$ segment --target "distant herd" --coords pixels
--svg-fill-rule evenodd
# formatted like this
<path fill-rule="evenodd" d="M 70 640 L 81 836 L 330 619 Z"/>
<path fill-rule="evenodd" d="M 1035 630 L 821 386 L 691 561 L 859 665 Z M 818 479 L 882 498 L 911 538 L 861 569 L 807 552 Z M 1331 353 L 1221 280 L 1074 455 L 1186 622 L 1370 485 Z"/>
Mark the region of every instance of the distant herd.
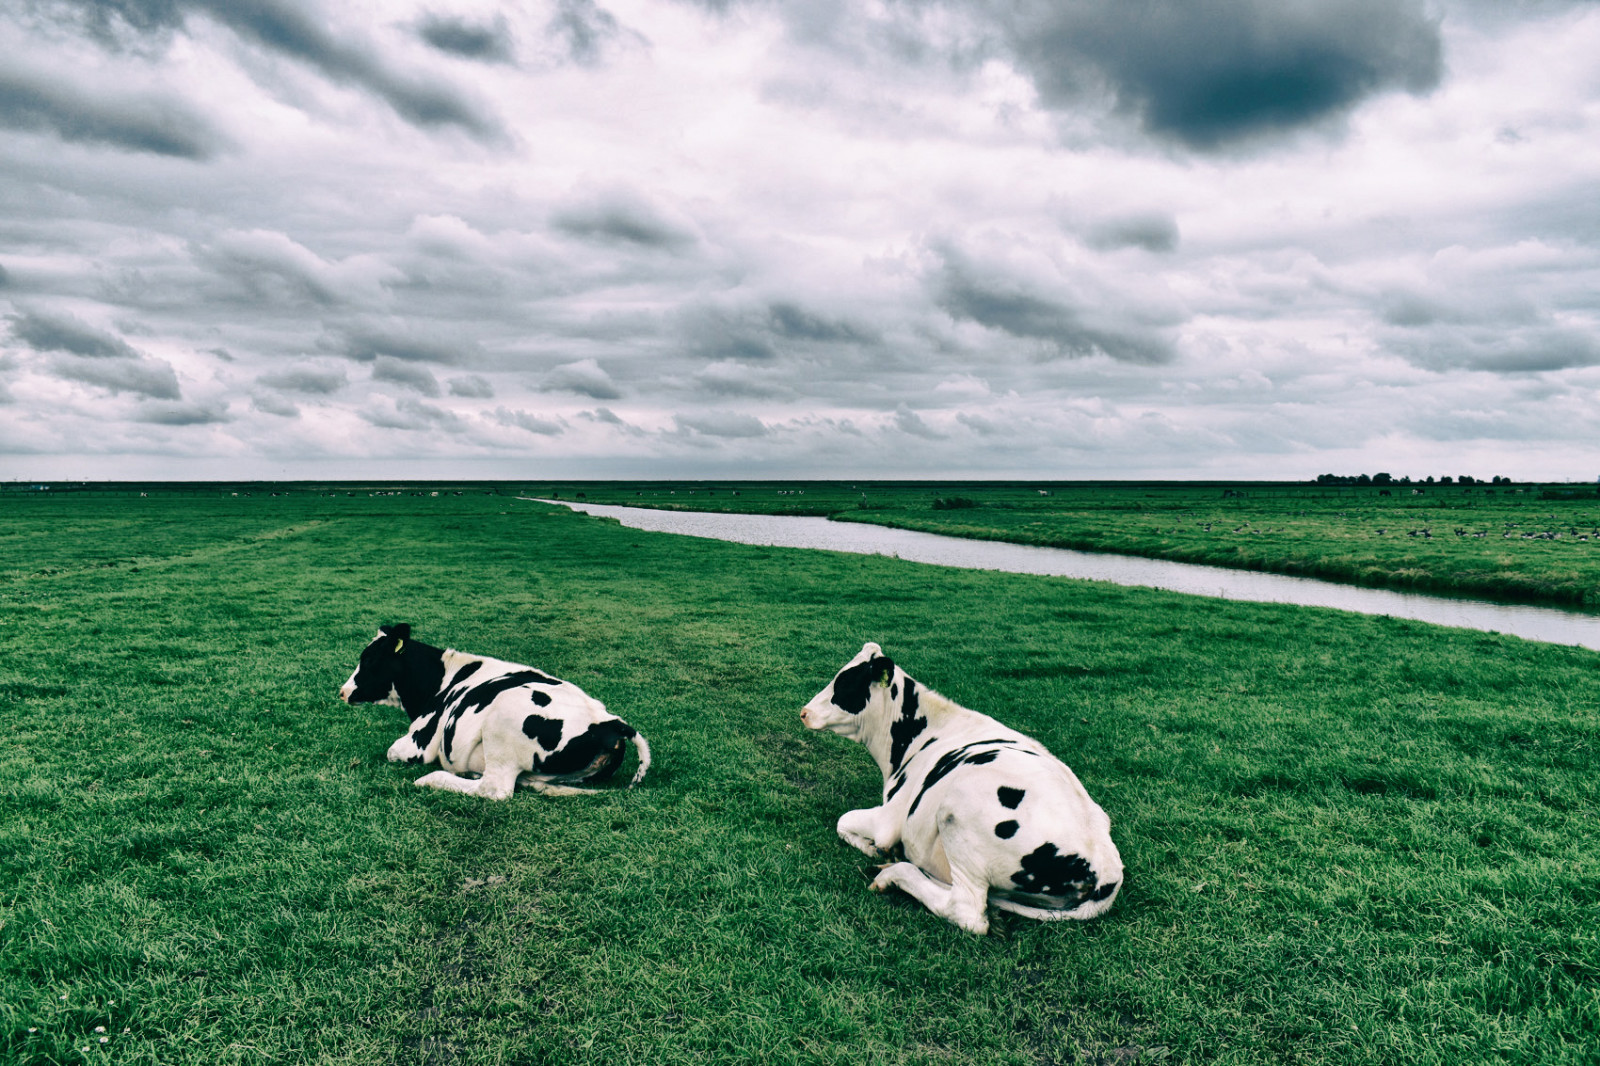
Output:
<path fill-rule="evenodd" d="M 875 858 L 900 846 L 905 860 L 883 864 L 870 887 L 877 893 L 896 886 L 936 914 L 975 934 L 987 933 L 991 908 L 1041 920 L 1090 919 L 1112 906 L 1123 880 L 1122 862 L 1110 835 L 1110 821 L 1069 768 L 1037 741 L 925 688 L 869 641 L 801 711 L 806 727 L 836 733 L 865 745 L 884 776 L 882 803 L 840 816 L 836 832 L 846 843 Z M 582 786 L 614 776 L 631 742 L 639 758 L 629 788 L 643 780 L 651 762 L 650 746 L 639 732 L 577 686 L 531 667 L 430 645 L 413 639 L 409 624 L 383 626 L 338 694 L 345 702 L 400 706 L 411 726 L 387 751 L 390 761 L 440 766 L 415 784 L 503 800 L 519 785 L 552 796 L 594 792 Z"/>

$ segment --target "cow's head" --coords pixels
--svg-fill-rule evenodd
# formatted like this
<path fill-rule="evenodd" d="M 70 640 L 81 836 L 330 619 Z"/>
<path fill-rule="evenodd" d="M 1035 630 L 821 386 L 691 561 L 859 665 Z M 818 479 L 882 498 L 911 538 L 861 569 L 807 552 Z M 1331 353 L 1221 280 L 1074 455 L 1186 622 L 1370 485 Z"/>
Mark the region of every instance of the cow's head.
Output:
<path fill-rule="evenodd" d="M 340 689 L 339 696 L 347 703 L 377 703 L 395 706 L 402 706 L 400 690 L 405 664 L 405 649 L 410 637 L 410 624 L 400 624 L 381 627 L 380 632 L 362 652 L 356 669 Z"/>
<path fill-rule="evenodd" d="M 840 670 L 830 684 L 809 701 L 801 711 L 802 722 L 811 730 L 824 729 L 852 738 L 860 732 L 863 718 L 876 713 L 881 714 L 896 672 L 895 664 L 876 643 L 867 642 L 855 657 Z"/>

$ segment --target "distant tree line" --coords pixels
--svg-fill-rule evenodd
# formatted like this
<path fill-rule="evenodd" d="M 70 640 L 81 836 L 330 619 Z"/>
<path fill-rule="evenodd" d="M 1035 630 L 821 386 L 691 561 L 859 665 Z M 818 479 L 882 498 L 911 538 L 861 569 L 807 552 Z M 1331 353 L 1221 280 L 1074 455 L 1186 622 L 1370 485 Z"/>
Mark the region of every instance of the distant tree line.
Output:
<path fill-rule="evenodd" d="M 1364 486 L 1409 485 L 1414 483 L 1409 476 L 1396 478 L 1386 471 L 1370 475 L 1365 474 L 1351 475 L 1322 474 L 1315 479 L 1315 483 L 1321 485 L 1351 485 Z M 1468 475 L 1460 475 L 1456 477 L 1444 476 L 1436 480 L 1432 475 L 1416 482 L 1416 484 L 1463 485 L 1487 484 L 1494 485 L 1508 485 L 1513 482 L 1510 478 L 1495 476 L 1487 481 Z"/>

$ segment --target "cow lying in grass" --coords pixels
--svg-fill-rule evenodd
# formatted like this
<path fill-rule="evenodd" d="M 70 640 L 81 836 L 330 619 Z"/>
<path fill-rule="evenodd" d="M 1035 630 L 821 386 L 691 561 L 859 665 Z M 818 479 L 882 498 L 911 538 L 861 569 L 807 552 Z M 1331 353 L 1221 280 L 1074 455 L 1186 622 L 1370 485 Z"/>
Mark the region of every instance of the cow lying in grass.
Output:
<path fill-rule="evenodd" d="M 839 837 L 870 856 L 903 843 L 906 860 L 884 866 L 870 887 L 876 892 L 896 885 L 935 913 L 978 935 L 989 929 L 988 905 L 1035 919 L 1089 919 L 1111 907 L 1124 875 L 1120 856 L 1110 836 L 1110 820 L 1069 769 L 1037 741 L 921 686 L 870 641 L 800 713 L 806 727 L 831 731 L 864 744 L 879 765 L 885 779 L 882 806 L 847 812 L 837 822 Z"/>
<path fill-rule="evenodd" d="M 640 763 L 628 787 L 641 781 L 650 763 L 649 745 L 634 729 L 576 686 L 522 665 L 430 646 L 411 639 L 409 624 L 385 626 L 362 653 L 357 668 L 339 692 L 346 703 L 378 703 L 401 706 L 412 720 L 411 729 L 388 749 L 389 761 L 426 764 L 437 760 L 442 769 L 421 777 L 415 784 L 497 799 L 508 798 L 518 783 L 552 796 L 594 792 L 561 782 L 590 782 L 608 779 L 620 765 L 629 739 L 636 745 Z M 468 773 L 482 775 L 475 780 L 459 776 Z"/>

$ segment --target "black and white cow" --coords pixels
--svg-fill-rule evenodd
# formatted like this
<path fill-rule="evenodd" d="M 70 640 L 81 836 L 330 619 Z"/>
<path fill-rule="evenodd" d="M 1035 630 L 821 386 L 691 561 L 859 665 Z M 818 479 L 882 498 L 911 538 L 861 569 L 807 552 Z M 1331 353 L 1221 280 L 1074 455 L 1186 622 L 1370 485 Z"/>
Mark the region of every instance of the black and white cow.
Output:
<path fill-rule="evenodd" d="M 636 745 L 639 761 L 629 788 L 641 781 L 650 764 L 650 751 L 644 737 L 577 686 L 523 665 L 427 645 L 411 639 L 409 624 L 385 626 L 361 654 L 359 664 L 338 694 L 348 703 L 378 703 L 402 707 L 411 719 L 411 728 L 387 751 L 389 761 L 426 764 L 436 761 L 443 768 L 420 778 L 415 784 L 497 799 L 509 798 L 518 783 L 552 796 L 594 792 L 559 783 L 608 779 L 621 764 L 628 740 Z M 459 776 L 468 773 L 482 775 L 475 780 Z"/>
<path fill-rule="evenodd" d="M 1073 772 L 1037 741 L 918 684 L 870 641 L 800 713 L 806 727 L 831 731 L 864 744 L 881 768 L 885 781 L 881 806 L 846 812 L 836 824 L 840 838 L 870 856 L 903 843 L 906 860 L 885 866 L 870 886 L 876 892 L 896 885 L 937 914 L 978 935 L 989 929 L 988 906 L 1042 920 L 1089 919 L 1111 907 L 1123 879 L 1123 868 L 1106 813 L 1091 799 Z"/>

